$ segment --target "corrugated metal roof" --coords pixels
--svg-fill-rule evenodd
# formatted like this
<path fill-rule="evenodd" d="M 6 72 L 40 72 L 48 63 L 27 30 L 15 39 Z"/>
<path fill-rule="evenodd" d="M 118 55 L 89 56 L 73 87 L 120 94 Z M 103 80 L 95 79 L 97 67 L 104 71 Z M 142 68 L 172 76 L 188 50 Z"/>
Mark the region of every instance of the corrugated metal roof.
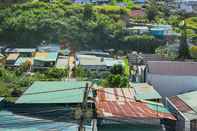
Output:
<path fill-rule="evenodd" d="M 24 103 L 30 104 L 33 103 L 82 103 L 84 94 L 85 87 L 87 82 L 85 81 L 41 81 L 43 82 L 39 81 L 38 82 L 34 82 L 23 94 L 23 95 L 15 102 L 19 104 Z M 41 93 L 44 92 L 46 93 Z M 92 95 L 91 93 L 90 95 Z"/>
<path fill-rule="evenodd" d="M 1 97 L 0 97 L 0 102 L 5 98 Z"/>
<path fill-rule="evenodd" d="M 33 58 L 29 57 L 19 57 L 16 61 L 14 65 L 17 66 L 19 66 L 27 61 L 30 61 L 32 65 L 33 63 Z"/>
<path fill-rule="evenodd" d="M 138 64 L 147 64 L 148 61 L 164 61 L 169 60 L 167 58 L 159 56 L 160 55 L 154 54 L 136 54 L 138 55 L 131 53 L 129 54 L 128 55 L 129 64 L 131 65 L 135 64 L 133 65 Z M 140 62 L 138 58 L 138 61 L 136 61 L 136 57 L 141 59 L 141 60 Z"/>
<path fill-rule="evenodd" d="M 149 107 L 148 105 L 152 103 L 138 102 L 136 102 L 132 97 L 131 93 L 128 94 L 128 97 L 125 96 L 124 93 L 118 95 L 117 91 L 117 89 L 112 89 L 110 90 L 114 91 L 109 93 L 109 87 L 106 91 L 106 89 L 100 89 L 97 91 L 96 106 L 97 113 L 98 117 L 107 118 L 116 118 L 125 119 L 140 118 L 149 119 L 153 118 L 158 119 L 163 118 L 175 120 L 175 117 L 168 112 L 160 112 L 160 110 L 155 111 L 155 108 Z M 118 96 L 123 96 L 122 98 L 116 97 Z M 120 88 L 120 92 L 125 89 L 122 89 Z"/>
<path fill-rule="evenodd" d="M 154 87 L 146 83 L 138 83 L 136 84 L 131 84 L 131 88 L 132 87 L 134 88 L 135 98 L 138 100 L 148 100 L 157 99 L 161 99 L 161 97 L 159 93 L 153 88 Z"/>
<path fill-rule="evenodd" d="M 16 53 L 16 52 L 21 53 L 29 53 L 34 52 L 37 50 L 34 48 L 7 48 L 5 51 L 5 52 Z"/>
<path fill-rule="evenodd" d="M 44 61 L 56 61 L 58 56 L 58 53 L 56 52 L 36 52 L 34 60 L 35 58 L 35 60 Z"/>
<path fill-rule="evenodd" d="M 151 74 L 168 75 L 184 75 L 193 76 L 197 76 L 197 62 L 188 62 L 172 61 L 149 61 L 148 64 L 148 72 Z"/>
<path fill-rule="evenodd" d="M 17 58 L 18 58 L 20 54 L 18 53 L 12 53 L 8 55 L 6 59 L 7 60 L 17 60 Z"/>
<path fill-rule="evenodd" d="M 197 91 L 192 91 L 194 92 L 185 93 L 177 96 L 183 101 L 196 112 L 197 112 L 197 102 L 194 100 L 197 100 Z"/>
<path fill-rule="evenodd" d="M 97 93 L 99 101 L 112 101 L 116 102 L 116 101 L 120 102 L 131 101 L 135 101 L 133 90 L 132 88 L 102 88 L 101 90 L 100 88 L 98 92 L 97 90 Z"/>
<path fill-rule="evenodd" d="M 66 122 L 56 122 L 51 120 L 47 120 L 35 118 L 19 115 L 13 113 L 8 111 L 0 111 L 0 130 L 3 131 L 78 131 L 78 124 Z M 91 126 L 85 126 L 85 127 L 87 131 L 92 131 Z"/>
<path fill-rule="evenodd" d="M 102 60 L 102 57 L 98 57 L 93 55 L 79 55 L 77 56 L 79 61 L 80 65 L 105 65 L 104 59 L 102 62 L 101 58 Z"/>
<path fill-rule="evenodd" d="M 174 96 L 169 98 L 171 102 L 175 105 L 178 110 L 182 112 L 188 112 L 193 110 L 183 101 L 178 97 L 176 96 Z"/>

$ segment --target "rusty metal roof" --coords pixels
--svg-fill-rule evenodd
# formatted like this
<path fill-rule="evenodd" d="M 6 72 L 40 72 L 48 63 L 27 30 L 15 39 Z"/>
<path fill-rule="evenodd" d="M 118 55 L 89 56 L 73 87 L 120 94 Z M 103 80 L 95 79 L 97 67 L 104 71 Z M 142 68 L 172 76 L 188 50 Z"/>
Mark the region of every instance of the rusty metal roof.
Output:
<path fill-rule="evenodd" d="M 176 107 L 179 111 L 184 112 L 192 111 L 192 109 L 183 101 L 178 97 L 176 96 L 172 96 L 174 97 L 169 98 L 170 100 Z"/>
<path fill-rule="evenodd" d="M 113 88 L 111 89 L 107 88 L 103 88 L 105 89 L 101 89 L 97 90 L 96 107 L 98 117 L 105 118 L 111 118 L 128 119 L 137 118 L 152 119 L 150 118 L 158 119 L 163 118 L 168 119 L 175 120 L 175 117 L 168 112 L 164 112 L 162 111 L 156 110 L 152 107 L 148 106 L 152 103 L 138 102 L 136 102 L 133 96 L 132 92 L 133 91 L 129 89 L 129 91 L 130 92 L 125 91 L 129 88 L 119 88 L 121 89 Z M 160 105 L 152 104 L 155 106 L 162 106 Z M 127 92 L 128 94 L 127 95 L 123 92 Z M 119 93 L 117 92 L 119 89 Z"/>

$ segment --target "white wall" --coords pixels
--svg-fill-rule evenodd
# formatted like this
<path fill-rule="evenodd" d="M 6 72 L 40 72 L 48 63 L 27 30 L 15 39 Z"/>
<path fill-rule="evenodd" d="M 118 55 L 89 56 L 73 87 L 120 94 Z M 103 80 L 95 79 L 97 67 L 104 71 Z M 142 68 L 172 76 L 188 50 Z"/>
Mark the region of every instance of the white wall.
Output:
<path fill-rule="evenodd" d="M 168 96 L 172 96 L 188 92 L 190 91 L 197 90 L 197 76 L 175 76 L 161 75 L 149 74 L 148 72 L 147 77 L 147 82 L 152 84 L 156 90 L 160 93 L 160 95 L 164 97 Z"/>

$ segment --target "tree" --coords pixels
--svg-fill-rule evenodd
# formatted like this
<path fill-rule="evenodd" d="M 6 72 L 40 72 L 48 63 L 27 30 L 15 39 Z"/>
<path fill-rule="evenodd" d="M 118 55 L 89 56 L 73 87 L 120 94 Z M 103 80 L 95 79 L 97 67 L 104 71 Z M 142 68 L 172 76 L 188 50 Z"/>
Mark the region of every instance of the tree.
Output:
<path fill-rule="evenodd" d="M 122 65 L 118 64 L 119 65 L 114 65 L 111 69 L 111 73 L 115 75 L 120 74 L 120 75 L 124 74 L 124 69 Z"/>
<path fill-rule="evenodd" d="M 148 3 L 148 4 L 145 9 L 145 11 L 147 18 L 150 22 L 155 20 L 156 16 L 157 16 L 159 11 L 157 2 L 155 1 L 157 0 L 150 0 Z"/>
<path fill-rule="evenodd" d="M 190 58 L 189 47 L 188 48 L 187 37 L 187 28 L 186 30 L 187 27 L 184 19 L 183 21 L 183 25 L 181 27 L 181 39 L 179 49 L 179 54 L 178 58 L 181 59 L 186 59 Z"/>
<path fill-rule="evenodd" d="M 50 68 L 45 72 L 46 77 L 54 79 L 58 79 L 59 80 L 67 76 L 68 72 L 66 69 L 51 68 Z"/>
<path fill-rule="evenodd" d="M 197 46 L 192 46 L 190 49 L 190 53 L 192 57 L 192 58 L 197 59 Z"/>

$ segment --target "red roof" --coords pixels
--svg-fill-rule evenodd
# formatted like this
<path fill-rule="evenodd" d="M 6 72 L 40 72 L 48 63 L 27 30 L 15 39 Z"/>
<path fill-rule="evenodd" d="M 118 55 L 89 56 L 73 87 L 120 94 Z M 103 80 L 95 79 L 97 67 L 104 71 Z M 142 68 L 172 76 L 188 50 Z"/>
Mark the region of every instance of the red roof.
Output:
<path fill-rule="evenodd" d="M 192 109 L 183 101 L 178 97 L 176 96 L 172 96 L 174 97 L 169 98 L 170 100 L 176 107 L 179 111 L 184 112 L 192 111 Z"/>
<path fill-rule="evenodd" d="M 143 10 L 132 10 L 129 15 L 131 17 L 133 17 L 144 16 L 145 14 Z"/>
<path fill-rule="evenodd" d="M 179 76 L 184 75 L 193 76 L 197 76 L 197 62 L 188 62 L 172 61 L 148 61 L 148 67 L 149 73 L 153 74 L 166 75 L 177 75 Z"/>
<path fill-rule="evenodd" d="M 98 117 L 107 118 L 115 118 L 128 119 L 137 118 L 152 119 L 150 118 L 160 119 L 164 118 L 167 119 L 176 120 L 174 116 L 169 113 L 165 112 L 158 112 L 150 108 L 149 108 L 147 104 L 143 102 L 136 102 L 134 98 L 133 100 L 133 95 L 123 96 L 124 95 L 119 96 L 114 93 L 118 90 L 125 92 L 124 90 L 128 90 L 128 88 L 123 88 L 117 89 L 111 88 L 112 92 L 108 92 L 109 90 L 109 88 L 105 88 L 97 91 L 96 108 L 98 116 Z M 113 96 L 112 100 L 108 99 L 109 97 L 109 95 Z M 118 97 L 124 97 L 121 99 L 117 99 L 115 98 L 120 98 Z"/>

